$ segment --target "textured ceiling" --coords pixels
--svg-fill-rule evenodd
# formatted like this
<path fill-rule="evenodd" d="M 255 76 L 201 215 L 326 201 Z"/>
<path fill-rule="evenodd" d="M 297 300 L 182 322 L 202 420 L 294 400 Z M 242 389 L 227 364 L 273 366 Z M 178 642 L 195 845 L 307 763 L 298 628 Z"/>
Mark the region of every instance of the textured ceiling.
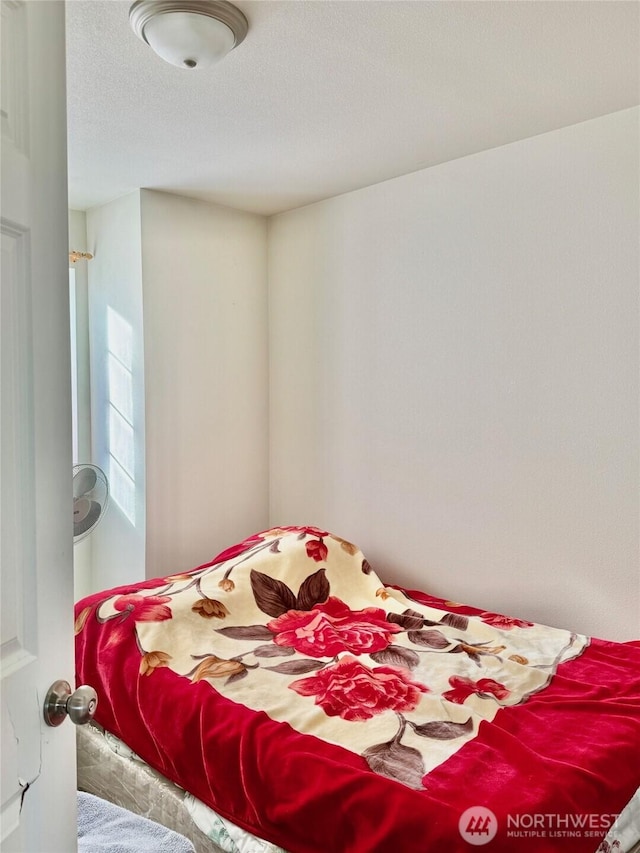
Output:
<path fill-rule="evenodd" d="M 128 23 L 129 0 L 67 0 L 69 162 L 70 204 L 84 210 L 140 187 L 161 189 L 265 214 L 281 211 L 446 161 L 636 105 L 640 100 L 640 3 L 613 0 L 506 0 L 502 2 L 425 0 L 236 0 L 250 22 L 247 39 L 220 64 L 209 71 L 186 71 L 164 63 L 132 33 Z"/>

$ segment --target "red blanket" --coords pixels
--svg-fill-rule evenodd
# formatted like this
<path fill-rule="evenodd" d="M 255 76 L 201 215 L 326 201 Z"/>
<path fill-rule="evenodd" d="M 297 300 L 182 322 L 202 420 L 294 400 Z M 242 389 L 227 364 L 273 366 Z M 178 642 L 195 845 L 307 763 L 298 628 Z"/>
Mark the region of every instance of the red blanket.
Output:
<path fill-rule="evenodd" d="M 128 744 L 145 761 L 236 824 L 295 853 L 386 853 L 390 851 L 468 851 L 471 845 L 494 851 L 595 851 L 618 815 L 640 785 L 640 647 L 591 639 L 382 584 L 356 546 L 317 528 L 284 528 L 256 534 L 193 571 L 96 594 L 77 603 L 77 682 L 93 684 L 99 694 L 97 721 Z"/>

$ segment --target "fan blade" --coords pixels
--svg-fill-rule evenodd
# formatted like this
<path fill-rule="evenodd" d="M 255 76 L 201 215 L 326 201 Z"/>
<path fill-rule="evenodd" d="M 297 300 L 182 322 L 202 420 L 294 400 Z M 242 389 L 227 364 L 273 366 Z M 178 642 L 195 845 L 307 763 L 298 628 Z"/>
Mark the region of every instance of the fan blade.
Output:
<path fill-rule="evenodd" d="M 97 480 L 96 472 L 91 468 L 81 468 L 73 477 L 73 494 L 74 498 L 78 498 L 86 494 L 92 490 L 96 484 Z"/>
<path fill-rule="evenodd" d="M 74 504 L 74 537 L 81 535 L 88 531 L 99 519 L 101 512 L 101 505 L 95 501 L 89 501 L 90 505 L 86 513 L 79 515 L 83 516 L 76 521 L 75 506 L 75 501 Z"/>
<path fill-rule="evenodd" d="M 90 511 L 91 507 L 91 500 L 85 497 L 81 497 L 73 499 L 73 518 L 74 524 L 79 524 L 84 520 Z"/>

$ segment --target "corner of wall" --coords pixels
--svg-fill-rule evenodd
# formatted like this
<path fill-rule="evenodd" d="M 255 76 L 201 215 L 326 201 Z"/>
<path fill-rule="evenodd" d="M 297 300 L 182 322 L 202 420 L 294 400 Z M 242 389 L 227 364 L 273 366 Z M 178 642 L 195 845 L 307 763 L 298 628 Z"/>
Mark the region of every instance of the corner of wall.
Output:
<path fill-rule="evenodd" d="M 145 537 L 144 394 L 140 211 L 140 192 L 136 191 L 87 212 L 88 249 L 94 256 L 89 268 L 89 318 L 91 349 L 92 460 L 106 472 L 110 482 L 111 498 L 109 510 L 92 535 L 93 589 L 100 589 L 143 579 L 145 572 Z"/>

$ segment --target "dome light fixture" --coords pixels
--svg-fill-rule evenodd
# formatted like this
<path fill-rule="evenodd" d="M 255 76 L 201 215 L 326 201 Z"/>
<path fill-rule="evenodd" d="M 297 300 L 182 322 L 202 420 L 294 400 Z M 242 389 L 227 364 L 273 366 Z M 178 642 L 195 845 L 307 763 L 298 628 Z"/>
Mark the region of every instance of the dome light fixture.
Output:
<path fill-rule="evenodd" d="M 248 30 L 248 22 L 243 13 L 232 4 L 223 0 L 137 0 L 131 6 L 129 12 L 130 23 L 136 35 L 147 44 L 164 60 L 177 67 L 191 69 L 202 69 L 210 67 L 220 61 L 235 47 L 243 41 Z"/>

